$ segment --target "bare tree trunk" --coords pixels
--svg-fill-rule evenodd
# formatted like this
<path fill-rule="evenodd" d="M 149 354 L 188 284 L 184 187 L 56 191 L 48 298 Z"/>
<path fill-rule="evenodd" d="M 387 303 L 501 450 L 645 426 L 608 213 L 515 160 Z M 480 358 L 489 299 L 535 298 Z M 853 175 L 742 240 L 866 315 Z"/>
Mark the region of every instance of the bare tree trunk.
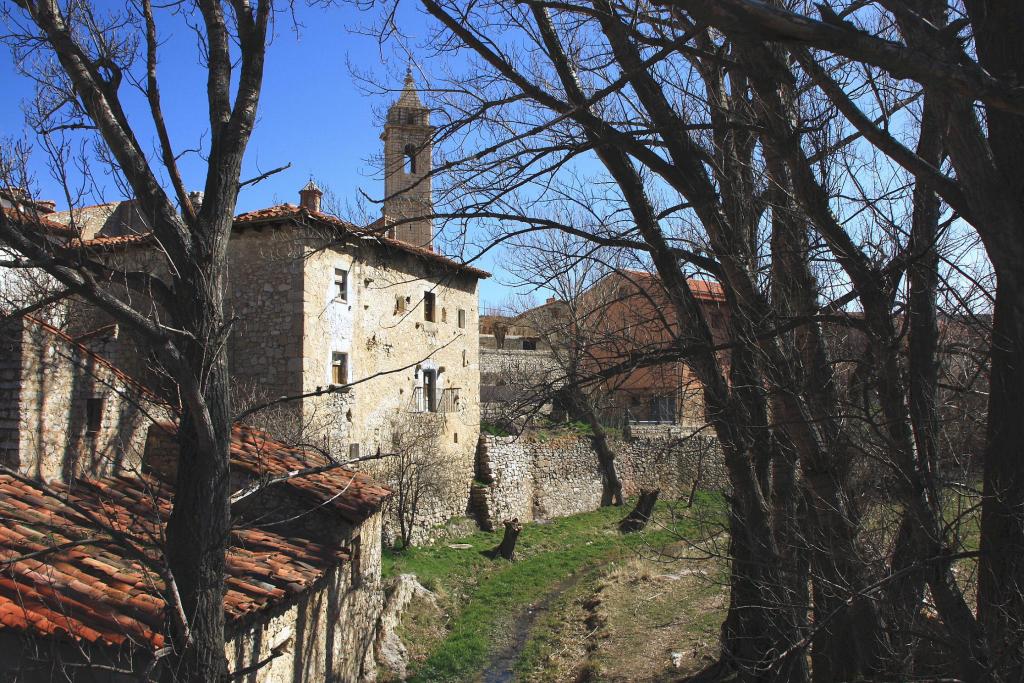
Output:
<path fill-rule="evenodd" d="M 515 547 L 520 533 L 522 529 L 522 525 L 517 518 L 504 521 L 504 532 L 502 540 L 498 547 L 492 551 L 492 557 L 501 557 L 506 560 L 510 561 L 514 561 L 515 557 Z"/>
<path fill-rule="evenodd" d="M 639 531 L 644 529 L 648 523 L 653 513 L 660 491 L 657 489 L 641 489 L 638 501 L 635 507 L 620 523 L 619 528 L 622 533 L 629 533 Z"/>

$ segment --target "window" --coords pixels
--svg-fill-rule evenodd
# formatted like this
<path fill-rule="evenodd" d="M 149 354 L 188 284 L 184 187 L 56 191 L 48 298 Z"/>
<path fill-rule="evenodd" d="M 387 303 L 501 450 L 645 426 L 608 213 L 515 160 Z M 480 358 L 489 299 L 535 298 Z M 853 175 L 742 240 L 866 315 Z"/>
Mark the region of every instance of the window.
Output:
<path fill-rule="evenodd" d="M 424 406 L 428 412 L 437 412 L 437 370 L 423 370 L 423 384 Z"/>
<path fill-rule="evenodd" d="M 465 328 L 466 324 L 466 311 L 463 309 L 458 309 L 457 318 L 457 323 L 459 328 Z"/>
<path fill-rule="evenodd" d="M 435 322 L 436 295 L 432 292 L 425 292 L 423 301 L 424 305 L 424 320 L 431 322 Z"/>
<path fill-rule="evenodd" d="M 349 460 L 357 460 L 360 456 L 360 443 L 351 443 L 349 447 Z"/>
<path fill-rule="evenodd" d="M 442 307 L 441 310 L 441 320 L 442 324 L 447 322 L 447 317 L 446 308 Z"/>
<path fill-rule="evenodd" d="M 347 295 L 348 285 L 348 271 L 340 268 L 335 268 L 335 299 L 344 302 L 348 299 Z"/>
<path fill-rule="evenodd" d="M 351 568 L 351 582 L 352 588 L 359 588 L 361 585 L 362 574 L 361 573 L 361 537 L 357 535 L 351 539 L 351 554 L 350 558 Z"/>
<path fill-rule="evenodd" d="M 347 353 L 334 352 L 332 356 L 331 380 L 334 385 L 346 384 L 348 381 L 348 360 Z"/>
<path fill-rule="evenodd" d="M 416 149 L 414 145 L 409 144 L 404 147 L 405 163 L 405 174 L 416 174 Z"/>
<path fill-rule="evenodd" d="M 399 295 L 396 298 L 395 311 L 395 315 L 405 314 L 406 308 L 406 297 Z"/>
<path fill-rule="evenodd" d="M 89 398 L 86 402 L 86 432 L 89 434 L 96 434 L 101 430 L 103 418 L 104 406 L 104 398 Z"/>
<path fill-rule="evenodd" d="M 522 342 L 522 346 L 523 350 L 528 351 L 537 351 L 537 339 L 524 339 Z"/>

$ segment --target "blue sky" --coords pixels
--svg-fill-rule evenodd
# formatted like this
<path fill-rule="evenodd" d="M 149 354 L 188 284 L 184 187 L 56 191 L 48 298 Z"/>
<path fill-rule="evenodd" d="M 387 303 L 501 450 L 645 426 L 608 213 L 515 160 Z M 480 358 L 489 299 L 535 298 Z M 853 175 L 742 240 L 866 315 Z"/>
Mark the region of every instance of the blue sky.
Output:
<path fill-rule="evenodd" d="M 382 111 L 397 95 L 370 92 L 353 77 L 353 71 L 371 76 L 377 83 L 400 89 L 408 58 L 391 43 L 381 46 L 373 35 L 360 35 L 356 29 L 369 26 L 377 19 L 376 10 L 362 12 L 349 3 L 342 3 L 327 9 L 297 6 L 298 36 L 288 15 L 277 16 L 273 41 L 269 49 L 258 123 L 248 149 L 243 177 L 251 177 L 290 162 L 293 167 L 243 191 L 238 204 L 239 212 L 283 202 L 297 203 L 297 191 L 313 176 L 341 199 L 354 201 L 361 190 L 372 197 L 381 198 L 384 186 L 372 158 L 382 150 L 379 136 Z M 175 149 L 197 146 L 206 123 L 205 72 L 199 67 L 194 35 L 179 18 L 159 14 L 161 95 Z M 9 51 L 0 52 L 0 135 L 21 137 L 25 130 L 21 103 L 33 95 L 33 83 L 16 73 Z M 414 3 L 402 3 L 397 21 L 414 53 L 427 35 L 427 19 Z M 497 254 L 487 256 L 478 264 L 497 276 L 481 284 L 481 300 L 486 304 L 499 303 L 507 296 Z M 41 197 L 58 199 L 59 208 L 64 208 L 60 186 L 51 178 L 42 153 L 37 150 L 31 163 Z M 205 165 L 193 155 L 181 164 L 187 187 L 201 189 L 205 176 Z M 122 85 L 121 91 L 133 120 L 148 121 L 141 96 Z M 137 132 L 143 143 L 155 147 L 155 135 L 141 125 Z M 113 184 L 107 182 L 102 200 L 121 199 Z M 110 2 L 112 9 L 124 6 Z M 380 208 L 368 207 L 375 215 Z"/>

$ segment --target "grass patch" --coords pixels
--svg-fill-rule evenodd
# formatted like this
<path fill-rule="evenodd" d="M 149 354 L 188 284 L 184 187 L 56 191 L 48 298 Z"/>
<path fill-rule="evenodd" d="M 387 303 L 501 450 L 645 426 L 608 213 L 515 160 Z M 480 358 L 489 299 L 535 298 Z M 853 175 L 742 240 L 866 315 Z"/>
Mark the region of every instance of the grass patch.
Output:
<path fill-rule="evenodd" d="M 483 433 L 493 436 L 500 437 L 504 437 L 512 435 L 509 431 L 500 425 L 488 423 L 481 423 L 480 430 Z"/>
<path fill-rule="evenodd" d="M 448 634 L 414 670 L 412 681 L 455 681 L 468 679 L 485 665 L 491 652 L 502 645 L 500 636 L 523 608 L 542 597 L 561 581 L 575 573 L 607 562 L 624 560 L 635 555 L 642 546 L 664 547 L 682 538 L 691 538 L 700 533 L 698 519 L 716 516 L 725 510 L 719 496 L 708 494 L 698 496 L 693 509 L 687 515 L 667 504 L 658 504 L 654 522 L 642 534 L 620 535 L 615 527 L 627 509 L 610 508 L 524 527 L 517 546 L 518 561 L 511 563 L 490 559 L 481 553 L 498 545 L 500 533 L 477 532 L 451 541 L 471 545 L 472 549 L 452 549 L 445 543 L 398 552 L 385 551 L 383 571 L 385 576 L 414 572 L 425 587 L 439 592 L 442 606 L 450 617 Z"/>

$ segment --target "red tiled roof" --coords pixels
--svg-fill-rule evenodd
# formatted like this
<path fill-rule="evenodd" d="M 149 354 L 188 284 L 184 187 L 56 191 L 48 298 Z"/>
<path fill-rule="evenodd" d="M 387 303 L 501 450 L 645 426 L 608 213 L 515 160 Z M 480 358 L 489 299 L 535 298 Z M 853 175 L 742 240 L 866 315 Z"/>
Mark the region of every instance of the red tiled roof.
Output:
<path fill-rule="evenodd" d="M 721 284 L 715 281 L 698 278 L 688 278 L 687 282 L 695 298 L 701 300 L 721 302 L 725 302 L 725 295 Z M 612 273 L 606 277 L 618 276 L 628 280 L 639 287 L 646 287 L 648 283 L 661 283 L 658 275 L 642 271 L 628 270 L 620 270 Z"/>
<path fill-rule="evenodd" d="M 151 233 L 141 234 L 97 237 L 85 240 L 81 240 L 72 245 L 81 247 L 106 249 L 115 248 L 131 245 L 148 243 L 154 240 Z"/>
<path fill-rule="evenodd" d="M 129 537 L 153 559 L 161 557 L 157 540 L 170 512 L 170 491 L 156 478 L 148 476 L 76 481 L 73 486 L 61 485 L 51 487 L 56 496 L 46 494 L 41 488 L 5 474 L 0 477 L 0 628 L 38 636 L 68 638 L 114 646 L 131 644 L 157 650 L 164 642 L 165 602 L 160 595 L 164 585 L 160 576 L 116 542 L 96 540 L 107 536 L 75 508 L 89 510 Z M 329 547 L 307 539 L 295 539 L 265 530 L 234 529 L 226 558 L 227 568 L 225 611 L 230 624 L 306 591 L 331 568 L 349 558 L 342 547 Z M 82 543 L 54 551 L 54 547 Z"/>
<path fill-rule="evenodd" d="M 281 484 L 306 499 L 310 505 L 317 507 L 324 506 L 339 513 L 350 522 L 359 523 L 378 511 L 391 494 L 390 490 L 376 482 L 367 474 L 342 467 L 332 467 L 324 471 L 291 478 Z M 235 424 L 232 430 L 230 453 L 232 470 L 246 473 L 257 479 L 271 479 L 299 470 L 331 465 L 330 460 L 313 450 L 291 447 L 275 439 L 267 432 L 247 425 Z M 173 437 L 177 432 L 177 425 L 160 422 L 159 427 Z"/>
<path fill-rule="evenodd" d="M 379 233 L 379 225 L 383 221 L 376 221 L 364 229 L 331 215 L 320 212 L 311 212 L 304 208 L 286 203 L 240 214 L 234 218 L 234 229 L 242 229 L 258 225 L 289 221 L 298 222 L 313 221 L 350 234 L 361 239 L 378 243 L 386 248 L 404 252 L 478 278 L 490 278 L 490 272 L 467 265 L 428 249 L 387 237 Z M 148 243 L 152 238 L 151 234 L 104 237 L 81 241 L 80 246 L 98 248 L 117 248 Z"/>
<path fill-rule="evenodd" d="M 379 220 L 363 229 L 351 223 L 322 212 L 311 212 L 304 208 L 287 203 L 241 214 L 234 219 L 236 228 L 263 223 L 279 222 L 289 220 L 299 222 L 311 220 L 351 234 L 359 238 L 378 243 L 387 248 L 401 251 L 478 278 L 490 278 L 489 272 L 461 263 L 429 249 L 386 237 L 379 232 Z"/>
<path fill-rule="evenodd" d="M 376 482 L 366 474 L 342 467 L 337 467 L 326 471 L 290 479 L 285 484 L 308 497 L 314 504 L 330 506 L 351 521 L 360 522 L 380 510 L 382 505 L 391 495 L 391 491 Z M 259 477 L 277 477 L 298 469 L 328 465 L 329 461 L 323 455 L 298 448 L 293 448 L 273 439 L 268 433 L 253 427 L 235 424 L 232 431 L 231 456 L 231 466 Z"/>
<path fill-rule="evenodd" d="M 75 232 L 66 226 L 46 218 L 41 212 L 31 210 L 23 211 L 13 208 L 3 207 L 1 212 L 10 220 L 19 224 L 25 224 L 43 228 L 46 232 L 66 236 L 76 236 Z"/>

